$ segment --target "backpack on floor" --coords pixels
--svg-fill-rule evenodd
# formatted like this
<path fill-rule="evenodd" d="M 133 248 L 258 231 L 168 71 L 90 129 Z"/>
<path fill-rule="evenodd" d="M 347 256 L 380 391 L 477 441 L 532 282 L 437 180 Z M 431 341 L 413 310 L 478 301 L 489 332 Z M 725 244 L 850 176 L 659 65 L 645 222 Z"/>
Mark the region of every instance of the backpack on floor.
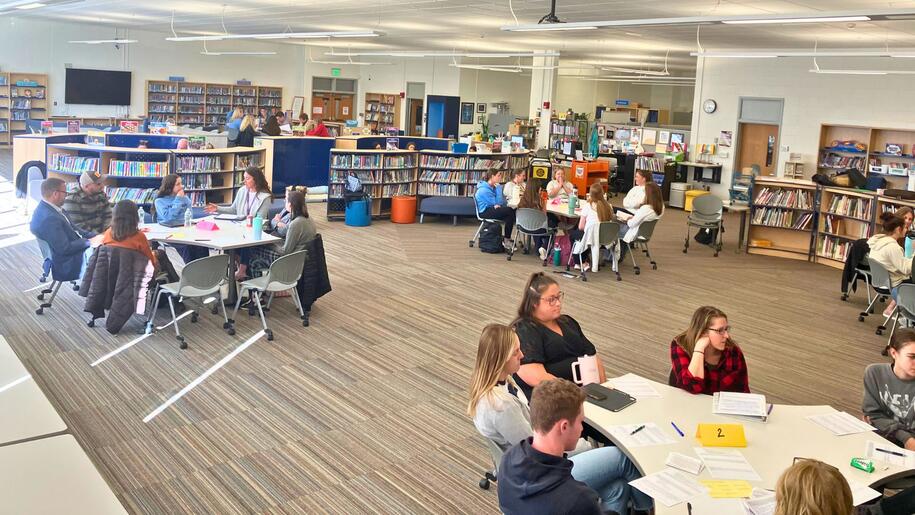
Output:
<path fill-rule="evenodd" d="M 500 224 L 491 222 L 484 222 L 480 232 L 478 245 L 482 253 L 501 253 L 505 251 L 502 241 L 502 228 Z"/>
<path fill-rule="evenodd" d="M 705 245 L 709 245 L 713 244 L 716 240 L 717 236 L 717 229 L 709 229 L 700 229 L 694 237 L 694 240 L 699 243 Z"/>

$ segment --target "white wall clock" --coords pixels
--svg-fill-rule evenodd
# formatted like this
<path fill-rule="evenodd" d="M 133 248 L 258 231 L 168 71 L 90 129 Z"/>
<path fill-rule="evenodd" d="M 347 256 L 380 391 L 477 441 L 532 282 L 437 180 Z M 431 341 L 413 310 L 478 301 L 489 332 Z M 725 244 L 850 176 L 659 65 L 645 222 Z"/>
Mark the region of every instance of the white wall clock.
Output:
<path fill-rule="evenodd" d="M 703 104 L 703 110 L 708 114 L 714 113 L 717 109 L 717 102 L 712 99 L 706 99 Z"/>

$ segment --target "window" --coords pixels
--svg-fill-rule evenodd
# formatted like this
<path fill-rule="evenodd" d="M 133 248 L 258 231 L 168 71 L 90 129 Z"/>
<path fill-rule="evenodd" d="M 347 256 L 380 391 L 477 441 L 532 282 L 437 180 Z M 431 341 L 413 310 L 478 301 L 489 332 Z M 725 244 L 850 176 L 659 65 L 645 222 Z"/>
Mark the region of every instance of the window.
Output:
<path fill-rule="evenodd" d="M 356 79 L 349 79 L 326 77 L 313 77 L 312 91 L 319 92 L 338 93 L 354 95 L 356 93 L 357 81 Z"/>

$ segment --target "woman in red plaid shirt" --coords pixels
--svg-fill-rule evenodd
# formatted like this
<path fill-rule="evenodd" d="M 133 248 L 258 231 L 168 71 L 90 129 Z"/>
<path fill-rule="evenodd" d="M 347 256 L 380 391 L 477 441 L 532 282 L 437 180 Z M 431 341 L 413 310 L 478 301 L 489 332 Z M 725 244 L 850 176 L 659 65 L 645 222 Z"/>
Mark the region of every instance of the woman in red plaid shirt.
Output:
<path fill-rule="evenodd" d="M 719 391 L 725 391 L 749 393 L 748 373 L 745 359 L 739 347 L 730 337 L 728 321 L 726 315 L 717 308 L 710 306 L 702 306 L 694 313 L 688 329 L 673 339 L 670 348 L 672 368 L 668 383 L 695 394 L 712 394 Z"/>

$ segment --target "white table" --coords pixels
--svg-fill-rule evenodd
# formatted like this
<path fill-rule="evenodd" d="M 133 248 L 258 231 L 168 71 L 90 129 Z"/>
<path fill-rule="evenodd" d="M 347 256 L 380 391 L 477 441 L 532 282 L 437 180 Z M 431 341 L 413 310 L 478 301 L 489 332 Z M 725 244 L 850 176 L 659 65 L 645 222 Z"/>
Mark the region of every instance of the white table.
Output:
<path fill-rule="evenodd" d="M 126 513 L 120 502 L 76 441 L 71 435 L 63 435 L 4 447 L 0 447 L 0 495 L 3 513 L 30 514 L 41 514 L 98 515 Z"/>
<path fill-rule="evenodd" d="M 866 441 L 888 444 L 886 440 L 873 433 L 862 433 L 838 437 L 812 421 L 806 420 L 805 416 L 835 412 L 831 406 L 803 406 L 775 405 L 766 423 L 712 414 L 712 396 L 694 395 L 668 385 L 650 381 L 657 391 L 661 393 L 661 398 L 643 398 L 618 413 L 614 413 L 586 402 L 584 407 L 586 421 L 610 439 L 631 458 L 643 475 L 663 471 L 669 452 L 678 452 L 696 458 L 693 447 L 701 447 L 695 436 L 698 423 L 742 423 L 746 432 L 747 447 L 739 449 L 763 480 L 750 483 L 755 487 L 773 490 L 781 472 L 792 465 L 794 457 L 814 458 L 837 467 L 849 481 L 865 485 L 873 485 L 911 473 L 902 467 L 877 463 L 877 469 L 870 474 L 851 467 L 849 463 L 852 457 L 864 457 Z M 612 425 L 654 422 L 661 430 L 675 439 L 676 444 L 642 447 L 629 449 L 604 429 Z M 692 500 L 694 514 L 745 515 L 739 500 L 714 500 L 706 495 Z M 687 514 L 685 503 L 668 508 L 661 503 L 656 503 L 656 514 Z M 697 479 L 713 479 L 704 467 Z M 672 421 L 686 434 L 681 438 L 672 427 Z"/>
<path fill-rule="evenodd" d="M 546 211 L 560 217 L 571 219 L 578 219 L 580 216 L 581 207 L 580 206 L 583 201 L 579 199 L 579 202 L 573 214 L 571 216 L 568 212 L 568 201 L 561 201 L 560 203 L 554 204 L 552 199 L 548 199 L 546 202 Z"/>
<path fill-rule="evenodd" d="M 143 224 L 143 229 L 148 229 L 146 236 L 151 241 L 157 241 L 170 244 L 199 246 L 214 249 L 222 253 L 227 253 L 231 256 L 230 265 L 234 268 L 234 252 L 240 249 L 270 244 L 283 240 L 282 239 L 264 232 L 259 240 L 254 240 L 252 229 L 246 226 L 246 221 L 216 220 L 214 215 L 195 220 L 195 225 L 189 228 L 183 227 L 169 227 L 158 224 Z M 196 223 L 202 220 L 213 221 L 219 229 L 212 231 L 198 230 Z M 225 300 L 230 303 L 235 303 L 237 293 L 234 278 L 230 276 L 229 285 L 229 298 Z"/>
<path fill-rule="evenodd" d="M 32 378 L 17 382 L 30 375 L 4 338 L 0 336 L 0 440 L 1 445 L 22 440 L 42 437 L 66 431 L 67 426 Z"/>

